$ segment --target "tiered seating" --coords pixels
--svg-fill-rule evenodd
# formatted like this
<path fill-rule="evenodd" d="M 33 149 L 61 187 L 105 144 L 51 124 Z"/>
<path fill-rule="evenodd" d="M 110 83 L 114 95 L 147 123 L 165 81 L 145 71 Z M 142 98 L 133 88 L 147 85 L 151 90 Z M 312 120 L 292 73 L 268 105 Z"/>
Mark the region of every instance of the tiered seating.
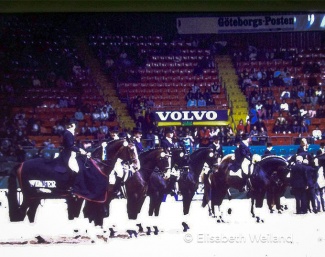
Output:
<path fill-rule="evenodd" d="M 155 108 L 186 108 L 185 95 L 194 83 L 198 84 L 202 92 L 214 83 L 220 84 L 217 69 L 204 67 L 200 75 L 193 72 L 200 62 L 207 61 L 211 53 L 210 50 L 193 47 L 190 42 L 182 41 L 165 42 L 162 37 L 128 36 L 115 36 L 111 37 L 95 36 L 90 36 L 89 44 L 95 49 L 96 53 L 109 51 L 110 47 L 117 45 L 130 50 L 138 49 L 138 54 L 144 54 L 147 60 L 145 67 L 133 67 L 123 69 L 126 77 L 136 77 L 135 81 L 130 82 L 122 81 L 118 82 L 118 89 L 120 98 L 124 98 L 132 99 L 138 95 L 152 98 L 155 103 Z M 213 95 L 217 108 L 228 108 L 228 103 L 223 91 L 220 95 Z"/>
<path fill-rule="evenodd" d="M 41 134 L 30 138 L 36 142 L 37 146 L 41 146 L 44 141 L 50 137 L 56 146 L 60 146 L 58 136 L 52 136 L 52 128 L 56 121 L 60 120 L 65 116 L 73 118 L 76 108 L 73 102 L 79 102 L 100 106 L 104 105 L 104 99 L 100 94 L 95 81 L 91 76 L 86 67 L 82 67 L 82 61 L 83 57 L 78 55 L 76 48 L 70 34 L 64 29 L 53 29 L 49 24 L 40 24 L 35 21 L 23 23 L 18 21 L 9 23 L 7 30 L 8 33 L 1 35 L 0 49 L 6 52 L 6 56 L 11 58 L 3 58 L 0 80 L 3 85 L 12 85 L 14 93 L 12 101 L 8 103 L 12 108 L 12 118 L 22 108 L 28 120 L 34 113 L 37 119 L 41 121 Z M 58 105 L 60 99 L 66 99 L 69 103 L 68 108 L 64 107 L 63 108 Z M 40 79 L 40 85 L 36 86 L 32 86 L 32 80 L 35 75 Z M 91 124 L 91 117 L 86 115 L 85 120 Z M 16 44 L 13 48 L 10 44 L 6 44 L 7 40 Z M 117 121 L 106 125 L 111 126 L 117 125 Z M 60 79 L 62 83 L 59 86 L 58 82 Z M 54 80 L 49 79 L 50 75 Z M 84 125 L 81 121 L 80 126 Z"/>
<path fill-rule="evenodd" d="M 312 49 L 290 49 L 297 53 L 298 63 L 299 61 L 301 65 L 297 67 L 292 65 L 292 60 L 283 60 L 279 59 L 268 61 L 257 61 L 237 62 L 236 65 L 238 74 L 246 70 L 249 72 L 252 68 L 259 70 L 262 68 L 266 70 L 269 69 L 273 71 L 277 69 L 283 70 L 285 68 L 294 77 L 299 79 L 300 85 L 306 88 L 308 84 L 308 79 L 311 75 L 315 77 L 319 86 L 323 87 L 325 84 L 325 65 L 322 63 L 325 56 L 325 49 L 317 48 Z M 279 114 L 275 113 L 273 119 L 265 121 L 270 139 L 273 144 L 277 145 L 290 144 L 294 143 L 295 139 L 300 135 L 295 133 L 291 134 L 282 135 L 272 133 L 273 126 L 278 115 Z M 300 136 L 308 138 L 317 125 L 323 132 L 325 129 L 325 119 L 311 118 L 311 124 L 309 127 L 309 132 Z M 317 63 L 320 67 L 320 73 L 304 73 L 303 68 L 306 63 L 312 64 Z M 280 95 L 286 87 L 271 87 L 274 97 L 280 104 Z M 300 99 L 296 99 L 299 106 L 304 105 L 308 111 L 311 107 L 311 104 L 302 103 Z M 246 96 L 248 97 L 254 89 L 248 87 Z M 291 103 L 294 99 L 287 99 L 286 102 Z M 290 117 L 287 112 L 283 112 L 284 116 Z M 316 105 L 316 109 L 320 106 Z"/>

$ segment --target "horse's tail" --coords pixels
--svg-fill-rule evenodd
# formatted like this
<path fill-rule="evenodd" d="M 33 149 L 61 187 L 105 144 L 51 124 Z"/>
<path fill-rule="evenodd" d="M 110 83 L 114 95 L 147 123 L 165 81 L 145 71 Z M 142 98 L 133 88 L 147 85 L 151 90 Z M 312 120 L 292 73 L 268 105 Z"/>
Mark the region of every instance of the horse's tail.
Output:
<path fill-rule="evenodd" d="M 17 195 L 18 190 L 17 187 L 17 178 L 18 178 L 17 174 L 19 170 L 23 166 L 20 164 L 14 167 L 9 174 L 8 183 L 8 191 L 7 195 L 8 201 L 9 211 L 9 215 L 10 221 L 14 222 L 17 221 L 22 221 L 22 218 L 20 214 L 20 210 Z"/>

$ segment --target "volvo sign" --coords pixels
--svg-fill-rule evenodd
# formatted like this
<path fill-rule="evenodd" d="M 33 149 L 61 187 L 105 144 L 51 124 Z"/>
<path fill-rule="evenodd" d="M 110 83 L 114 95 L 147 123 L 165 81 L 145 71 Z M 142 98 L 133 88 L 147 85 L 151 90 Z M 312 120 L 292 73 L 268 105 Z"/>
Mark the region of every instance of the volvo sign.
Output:
<path fill-rule="evenodd" d="M 182 123 L 182 124 L 191 122 L 194 126 L 194 122 L 210 122 L 208 123 L 215 121 L 228 121 L 228 110 L 187 110 L 173 111 L 169 111 L 165 110 L 167 111 L 157 111 L 155 112 L 155 116 L 156 122 L 160 123 L 161 124 L 166 122 L 170 123 L 171 122 L 178 122 Z"/>

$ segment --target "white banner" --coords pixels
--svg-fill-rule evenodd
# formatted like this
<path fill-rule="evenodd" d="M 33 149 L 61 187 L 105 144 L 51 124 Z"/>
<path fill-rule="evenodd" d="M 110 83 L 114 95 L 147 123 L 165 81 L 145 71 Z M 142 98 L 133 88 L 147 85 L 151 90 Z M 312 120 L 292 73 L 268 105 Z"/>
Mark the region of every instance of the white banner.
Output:
<path fill-rule="evenodd" d="M 211 34 L 234 33 L 246 33 L 269 32 L 305 31 L 312 30 L 325 30 L 325 14 L 307 14 L 305 15 L 276 15 L 254 16 L 243 16 L 221 17 L 203 17 L 181 18 L 177 18 L 177 29 L 179 34 Z"/>

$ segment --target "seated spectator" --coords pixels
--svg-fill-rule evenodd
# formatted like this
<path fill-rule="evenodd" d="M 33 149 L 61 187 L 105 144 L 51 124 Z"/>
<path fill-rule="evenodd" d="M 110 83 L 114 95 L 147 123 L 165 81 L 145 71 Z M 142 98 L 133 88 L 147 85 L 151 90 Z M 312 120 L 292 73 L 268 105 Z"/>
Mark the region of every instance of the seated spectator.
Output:
<path fill-rule="evenodd" d="M 261 110 L 262 109 L 263 105 L 261 102 L 262 101 L 258 101 L 255 106 L 255 108 L 258 113 L 259 115 Z"/>
<path fill-rule="evenodd" d="M 78 108 L 74 115 L 75 120 L 78 121 L 83 121 L 84 119 L 84 115 L 80 108 Z"/>
<path fill-rule="evenodd" d="M 276 120 L 278 120 L 280 125 L 283 125 L 285 123 L 286 119 L 283 115 L 282 111 L 281 113 L 280 111 L 279 115 Z"/>
<path fill-rule="evenodd" d="M 254 125 L 251 130 L 249 134 L 251 140 L 251 144 L 254 145 L 258 145 L 259 143 L 259 132 L 256 125 Z"/>
<path fill-rule="evenodd" d="M 93 120 L 91 126 L 89 126 L 89 127 L 91 134 L 92 135 L 96 137 L 97 137 L 98 129 L 98 127 L 97 127 L 95 122 Z"/>
<path fill-rule="evenodd" d="M 290 99 L 290 91 L 288 87 L 287 86 L 281 94 L 280 97 L 281 100 L 286 99 Z"/>
<path fill-rule="evenodd" d="M 301 117 L 305 117 L 308 113 L 307 110 L 306 110 L 304 105 L 301 105 L 299 111 Z"/>
<path fill-rule="evenodd" d="M 229 123 L 227 127 L 226 126 L 227 130 L 227 140 L 226 145 L 231 146 L 233 146 L 235 143 L 235 134 L 231 126 L 230 125 Z"/>
<path fill-rule="evenodd" d="M 104 121 L 109 119 L 109 113 L 106 106 L 104 107 L 103 108 L 100 113 L 100 120 L 103 121 Z"/>
<path fill-rule="evenodd" d="M 101 112 L 99 108 L 97 107 L 95 107 L 95 108 L 91 115 L 92 119 L 92 121 L 99 121 L 101 116 Z"/>
<path fill-rule="evenodd" d="M 312 106 L 310 110 L 309 109 L 307 114 L 309 118 L 313 118 L 316 117 L 316 113 L 315 106 Z"/>
<path fill-rule="evenodd" d="M 276 113 L 280 112 L 280 105 L 275 98 L 272 103 L 272 112 L 273 114 Z"/>
<path fill-rule="evenodd" d="M 242 119 L 240 119 L 238 124 L 237 125 L 236 130 L 238 134 L 240 132 L 238 131 L 243 131 L 244 132 L 245 131 L 245 127 Z"/>
<path fill-rule="evenodd" d="M 248 77 L 250 76 L 245 76 L 242 83 L 242 88 L 243 90 L 241 91 L 245 92 L 247 88 L 251 87 L 253 85 L 252 82 L 252 80 Z"/>
<path fill-rule="evenodd" d="M 200 107 L 205 107 L 206 105 L 206 101 L 202 95 L 199 100 L 197 102 L 197 106 Z"/>
<path fill-rule="evenodd" d="M 194 94 L 190 88 L 188 92 L 185 96 L 185 99 L 187 102 L 192 99 L 194 99 Z"/>
<path fill-rule="evenodd" d="M 294 119 L 292 126 L 292 132 L 295 133 L 300 133 L 300 125 L 298 119 Z"/>
<path fill-rule="evenodd" d="M 30 135 L 36 136 L 40 135 L 41 129 L 41 121 L 37 121 L 37 122 L 33 124 L 30 132 Z"/>
<path fill-rule="evenodd" d="M 84 136 L 88 136 L 92 135 L 92 131 L 90 126 L 89 126 L 88 122 L 85 122 L 84 127 L 83 125 L 80 129 L 80 134 Z"/>
<path fill-rule="evenodd" d="M 316 90 L 312 89 L 314 88 L 309 86 L 305 92 L 305 103 L 311 103 L 311 97 L 314 95 L 315 91 Z"/>
<path fill-rule="evenodd" d="M 292 87 L 290 93 L 290 98 L 293 99 L 298 99 L 299 97 L 298 96 L 298 92 L 296 87 Z"/>
<path fill-rule="evenodd" d="M 289 104 L 289 109 L 290 115 L 295 116 L 297 116 L 299 112 L 299 107 L 296 99 L 292 99 L 294 100 Z"/>
<path fill-rule="evenodd" d="M 266 145 L 266 144 L 268 140 L 268 134 L 266 130 L 265 131 L 264 127 L 261 127 L 259 131 L 259 145 Z"/>
<path fill-rule="evenodd" d="M 215 104 L 214 99 L 211 97 L 207 99 L 209 100 L 206 101 L 206 106 L 214 106 Z"/>
<path fill-rule="evenodd" d="M 320 105 L 318 109 L 316 111 L 316 118 L 325 118 L 325 110 L 323 106 L 324 105 Z"/>
<path fill-rule="evenodd" d="M 317 89 L 315 91 L 315 95 L 319 98 L 322 96 L 323 92 L 322 93 L 322 88 L 321 87 L 317 87 Z"/>
<path fill-rule="evenodd" d="M 67 108 L 68 106 L 68 101 L 65 97 L 61 97 L 58 102 L 59 109 L 60 108 Z"/>
<path fill-rule="evenodd" d="M 245 132 L 244 130 L 245 134 L 249 134 L 251 130 L 251 123 L 249 119 L 246 121 L 245 128 Z"/>
<path fill-rule="evenodd" d="M 114 109 L 110 109 L 109 112 L 109 116 L 108 121 L 112 122 L 116 120 L 117 116 L 115 110 Z"/>
<path fill-rule="evenodd" d="M 300 100 L 301 98 L 301 100 L 304 104 L 305 100 L 305 91 L 303 86 L 301 86 L 300 88 L 299 86 L 298 93 L 297 93 Z"/>
<path fill-rule="evenodd" d="M 205 88 L 203 95 L 204 100 L 206 101 L 211 97 L 211 93 L 208 88 Z"/>
<path fill-rule="evenodd" d="M 188 100 L 187 103 L 187 107 L 196 107 L 197 105 L 197 100 L 193 98 L 192 98 Z"/>
<path fill-rule="evenodd" d="M 272 90 L 269 88 L 266 90 L 266 94 L 267 100 L 273 100 L 274 99 L 274 95 Z"/>
<path fill-rule="evenodd" d="M 221 92 L 221 86 L 219 84 L 213 83 L 211 86 L 211 91 L 210 89 L 211 93 L 212 94 L 220 94 Z"/>
<path fill-rule="evenodd" d="M 310 102 L 313 107 L 317 107 L 316 106 L 318 103 L 318 95 L 317 97 L 316 92 L 314 92 L 312 96 L 310 98 Z"/>
<path fill-rule="evenodd" d="M 251 98 L 250 100 L 250 104 L 254 106 L 256 106 L 260 100 L 260 98 L 258 94 L 254 94 Z"/>
<path fill-rule="evenodd" d="M 308 133 L 308 129 L 309 131 L 308 126 L 309 125 L 307 125 L 305 120 L 302 120 L 300 127 L 300 132 L 303 133 Z"/>
<path fill-rule="evenodd" d="M 42 149 L 54 149 L 55 147 L 56 146 L 52 143 L 51 138 L 48 138 L 47 140 L 43 142 L 43 146 L 44 148 Z"/>
<path fill-rule="evenodd" d="M 34 141 L 30 140 L 30 139 L 26 134 L 25 136 L 20 142 L 21 146 L 28 148 L 34 148 L 35 146 L 36 145 Z"/>
<path fill-rule="evenodd" d="M 320 129 L 319 130 L 319 126 L 316 126 L 314 130 L 312 132 L 312 137 L 314 141 L 314 142 L 318 140 L 321 140 L 322 138 L 322 133 Z"/>
<path fill-rule="evenodd" d="M 292 123 L 291 125 L 290 123 L 287 119 L 282 126 L 282 133 L 285 134 L 289 134 L 293 133 Z"/>
<path fill-rule="evenodd" d="M 263 88 L 268 87 L 268 83 L 267 76 L 264 72 L 262 75 L 262 77 L 263 78 L 259 79 L 259 87 Z"/>
<path fill-rule="evenodd" d="M 54 126 L 52 127 L 52 131 L 53 135 L 60 135 L 60 137 L 63 133 L 65 129 L 64 127 L 60 121 L 56 121 Z"/>
<path fill-rule="evenodd" d="M 289 111 L 289 106 L 285 99 L 283 99 L 281 104 L 280 105 L 280 111 Z"/>
<path fill-rule="evenodd" d="M 276 134 L 278 134 L 282 132 L 281 126 L 278 120 L 276 120 L 273 127 L 272 132 Z"/>
<path fill-rule="evenodd" d="M 283 81 L 285 86 L 292 86 L 292 76 L 291 78 L 290 73 L 287 72 L 285 76 L 283 77 Z"/>
<path fill-rule="evenodd" d="M 273 80 L 274 86 L 281 87 L 285 85 L 283 80 L 283 76 L 281 73 L 280 75 L 276 77 L 274 75 L 274 82 Z"/>

